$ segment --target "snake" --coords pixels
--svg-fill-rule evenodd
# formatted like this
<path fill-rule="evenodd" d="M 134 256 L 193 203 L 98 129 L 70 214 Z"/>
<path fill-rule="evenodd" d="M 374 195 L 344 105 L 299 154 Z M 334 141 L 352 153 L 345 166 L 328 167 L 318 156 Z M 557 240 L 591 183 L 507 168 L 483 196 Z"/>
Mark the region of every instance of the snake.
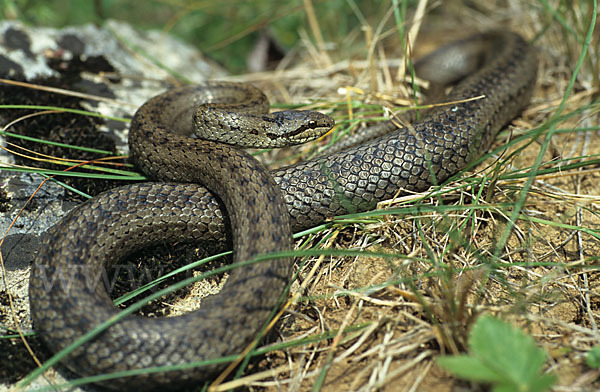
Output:
<path fill-rule="evenodd" d="M 355 145 L 269 172 L 238 148 L 194 137 L 192 130 L 202 126 L 201 111 L 222 119 L 231 115 L 236 119 L 215 127 L 243 132 L 242 120 L 235 117 L 227 105 L 239 100 L 224 95 L 242 95 L 240 86 L 214 82 L 172 89 L 142 104 L 132 119 L 129 137 L 130 154 L 137 166 L 155 181 L 120 186 L 99 195 L 69 211 L 58 224 L 50 228 L 32 268 L 30 278 L 30 309 L 35 329 L 51 351 L 56 353 L 96 326 L 118 314 L 103 284 L 94 279 L 103 269 L 137 250 L 160 243 L 213 241 L 223 247 L 233 246 L 234 261 L 250 260 L 254 255 L 290 249 L 293 243 L 289 233 L 321 224 L 331 217 L 373 209 L 379 202 L 407 192 L 421 192 L 455 175 L 489 148 L 497 133 L 524 109 L 530 100 L 537 75 L 537 55 L 535 49 L 518 34 L 504 30 L 481 33 L 450 43 L 415 63 L 417 75 L 435 83 L 454 84 L 445 98 L 451 104 L 434 107 L 409 127 L 399 127 L 393 120 L 373 127 L 374 136 Z M 101 331 L 64 357 L 61 363 L 81 377 L 166 366 L 162 371 L 132 374 L 99 382 L 109 389 L 129 390 L 132 385 L 146 389 L 168 389 L 212 379 L 225 366 L 217 359 L 238 354 L 251 343 L 274 310 L 289 279 L 293 262 L 283 256 L 263 262 L 246 264 L 232 271 L 220 293 L 204 299 L 199 310 L 175 317 L 153 319 L 130 314 Z M 288 114 L 273 117 L 250 110 L 250 135 L 279 139 L 275 130 L 286 122 Z M 298 115 L 308 121 L 292 130 L 303 140 L 305 133 L 330 123 L 306 113 Z M 223 98 L 222 107 L 197 109 L 214 96 Z M 255 95 L 243 97 L 249 107 L 254 106 Z"/>

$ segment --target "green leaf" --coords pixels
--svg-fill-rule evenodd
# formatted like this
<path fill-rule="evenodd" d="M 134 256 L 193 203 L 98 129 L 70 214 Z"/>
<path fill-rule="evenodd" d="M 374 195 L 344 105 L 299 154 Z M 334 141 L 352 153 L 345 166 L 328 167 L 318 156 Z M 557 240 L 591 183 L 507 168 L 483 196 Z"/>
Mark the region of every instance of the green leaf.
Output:
<path fill-rule="evenodd" d="M 551 374 L 547 374 L 539 377 L 534 383 L 527 385 L 516 385 L 509 383 L 496 384 L 492 389 L 492 392 L 542 392 L 550 390 L 551 386 L 556 382 L 556 377 Z"/>
<path fill-rule="evenodd" d="M 594 368 L 599 368 L 600 366 L 600 346 L 596 346 L 591 349 L 588 352 L 586 356 L 586 362 L 589 367 Z"/>
<path fill-rule="evenodd" d="M 472 355 L 465 355 L 437 358 L 437 364 L 459 377 L 479 382 L 491 383 L 493 392 L 542 392 L 550 389 L 556 379 L 553 374 L 540 375 L 547 354 L 537 346 L 533 338 L 507 323 L 489 316 L 481 316 L 473 326 L 469 339 L 469 347 Z"/>
<path fill-rule="evenodd" d="M 461 378 L 467 379 L 480 382 L 500 382 L 503 380 L 502 375 L 495 372 L 488 367 L 475 357 L 464 355 L 459 355 L 455 356 L 438 357 L 436 361 L 439 365 L 455 375 Z"/>
<path fill-rule="evenodd" d="M 523 384 L 530 384 L 538 375 L 546 359 L 546 353 L 537 346 L 533 338 L 525 334 L 520 330 L 513 327 L 509 324 L 489 316 L 482 316 L 477 321 L 474 326 L 469 339 L 469 345 L 474 355 L 479 358 L 492 369 L 499 373 L 516 385 Z"/>
<path fill-rule="evenodd" d="M 545 374 L 537 378 L 534 385 L 531 386 L 531 392 L 541 392 L 545 391 L 550 390 L 554 383 L 556 383 L 557 379 L 556 375 L 552 374 Z"/>
<path fill-rule="evenodd" d="M 515 386 L 512 384 L 497 384 L 492 388 L 492 392 L 515 392 Z"/>

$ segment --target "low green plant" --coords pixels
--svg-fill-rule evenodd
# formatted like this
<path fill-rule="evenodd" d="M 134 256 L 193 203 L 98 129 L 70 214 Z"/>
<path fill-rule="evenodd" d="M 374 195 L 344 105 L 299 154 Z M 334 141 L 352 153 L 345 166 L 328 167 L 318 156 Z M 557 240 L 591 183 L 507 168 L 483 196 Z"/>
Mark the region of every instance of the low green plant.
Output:
<path fill-rule="evenodd" d="M 586 358 L 586 363 L 589 367 L 594 368 L 600 368 L 600 346 L 595 346 L 587 353 Z"/>
<path fill-rule="evenodd" d="M 507 323 L 492 317 L 484 315 L 475 322 L 470 333 L 468 342 L 470 354 L 440 357 L 436 360 L 439 365 L 457 377 L 479 382 L 492 384 L 492 392 L 540 392 L 548 390 L 556 382 L 556 377 L 552 374 L 542 374 L 541 370 L 547 358 L 545 351 L 537 346 L 533 338 Z"/>

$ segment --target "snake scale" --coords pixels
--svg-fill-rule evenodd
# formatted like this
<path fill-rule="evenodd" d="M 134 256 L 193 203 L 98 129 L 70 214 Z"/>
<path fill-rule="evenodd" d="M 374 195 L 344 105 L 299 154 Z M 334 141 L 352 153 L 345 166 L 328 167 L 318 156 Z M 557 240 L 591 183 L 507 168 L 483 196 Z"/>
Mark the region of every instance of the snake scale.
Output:
<path fill-rule="evenodd" d="M 372 208 L 377 202 L 394 196 L 399 191 L 422 191 L 456 173 L 489 147 L 497 132 L 521 111 L 530 99 L 536 78 L 537 62 L 535 50 L 518 35 L 510 32 L 491 32 L 477 35 L 442 48 L 418 63 L 417 72 L 445 84 L 458 72 L 465 78 L 456 84 L 447 97 L 448 102 L 482 95 L 486 97 L 433 109 L 411 128 L 398 128 L 390 123 L 378 127 L 387 133 L 359 145 L 280 169 L 264 176 L 261 166 L 241 152 L 186 136 L 192 126 L 191 116 L 203 88 L 193 86 L 172 90 L 151 100 L 139 109 L 132 122 L 129 141 L 131 154 L 140 168 L 157 180 L 177 181 L 132 184 L 107 191 L 69 212 L 58 225 L 51 228 L 32 269 L 30 284 L 31 315 L 36 329 L 53 352 L 58 351 L 95 326 L 118 313 L 102 284 L 90 285 L 90 276 L 95 277 L 106 265 L 117 262 L 134 250 L 160 242 L 214 240 L 223 242 L 227 219 L 231 222 L 234 253 L 246 257 L 263 252 L 291 248 L 291 240 L 285 229 L 299 230 L 321 223 L 328 217 Z M 239 268 L 232 272 L 220 294 L 206 299 L 198 310 L 179 317 L 151 319 L 130 315 L 100 333 L 71 353 L 62 363 L 82 376 L 205 360 L 238 353 L 252 340 L 276 304 L 291 271 L 291 261 L 278 259 Z M 212 377 L 223 365 L 137 375 L 105 381 L 101 385 L 115 389 L 165 389 Z M 58 272 L 68 277 L 70 286 L 47 283 Z M 204 186 L 188 182 L 209 176 L 205 185 L 219 195 L 220 202 Z M 204 173 L 203 165 L 218 175 Z M 251 211 L 242 211 L 240 206 L 252 206 Z M 226 163 L 235 169 L 222 169 Z M 278 186 L 281 191 L 269 191 Z"/>

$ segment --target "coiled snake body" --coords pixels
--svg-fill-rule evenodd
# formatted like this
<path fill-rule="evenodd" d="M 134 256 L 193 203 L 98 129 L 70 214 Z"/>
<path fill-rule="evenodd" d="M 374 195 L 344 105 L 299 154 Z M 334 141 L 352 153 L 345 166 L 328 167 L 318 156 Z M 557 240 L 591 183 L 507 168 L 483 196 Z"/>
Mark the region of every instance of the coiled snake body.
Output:
<path fill-rule="evenodd" d="M 390 123 L 377 128 L 390 132 L 361 145 L 274 171 L 273 178 L 264 174 L 259 164 L 239 152 L 183 135 L 168 135 L 169 131 L 186 134 L 192 126 L 192 113 L 204 88 L 190 87 L 170 91 L 149 101 L 135 114 L 130 131 L 130 151 L 139 167 L 154 178 L 178 183 L 144 183 L 124 186 L 103 193 L 71 211 L 50 231 L 32 270 L 30 284 L 31 311 L 34 325 L 52 351 L 59 351 L 87 331 L 118 313 L 102 285 L 93 280 L 106 265 L 117 262 L 134 250 L 159 242 L 222 240 L 225 229 L 219 202 L 201 184 L 185 183 L 199 178 L 222 199 L 231 223 L 234 252 L 241 261 L 257 254 L 291 248 L 291 238 L 284 233 L 286 226 L 298 230 L 320 223 L 328 217 L 371 208 L 379 201 L 394 196 L 399 190 L 420 191 L 453 175 L 488 148 L 498 130 L 519 113 L 529 101 L 536 77 L 537 63 L 535 52 L 520 36 L 505 31 L 480 35 L 451 45 L 423 60 L 417 69 L 441 83 L 451 80 L 441 68 L 448 67 L 452 76 L 458 68 L 465 75 L 473 73 L 453 88 L 446 100 L 455 101 L 485 95 L 482 99 L 453 104 L 435 109 L 410 129 L 398 129 Z M 178 317 L 162 319 L 150 319 L 129 315 L 79 347 L 63 361 L 70 369 L 83 376 L 150 367 L 202 361 L 238 353 L 250 342 L 276 304 L 289 276 L 292 261 L 278 259 L 233 270 L 221 293 L 206 300 L 200 310 Z M 130 386 L 162 389 L 208 378 L 220 369 L 219 364 L 206 367 L 138 375 L 103 382 L 109 388 L 126 389 Z M 69 286 L 47 283 L 56 273 L 68 278 Z M 251 210 L 240 210 L 240 206 L 251 206 Z M 282 191 L 270 192 L 277 185 Z"/>

